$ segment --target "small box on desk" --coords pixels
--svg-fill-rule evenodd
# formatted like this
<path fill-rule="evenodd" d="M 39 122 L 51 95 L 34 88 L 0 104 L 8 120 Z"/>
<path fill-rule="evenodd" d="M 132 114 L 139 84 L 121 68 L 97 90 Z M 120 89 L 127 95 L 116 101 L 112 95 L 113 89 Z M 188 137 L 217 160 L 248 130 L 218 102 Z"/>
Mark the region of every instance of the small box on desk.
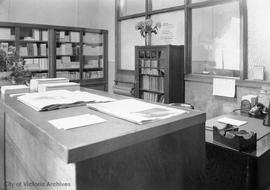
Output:
<path fill-rule="evenodd" d="M 218 128 L 214 126 L 213 129 L 213 138 L 214 140 L 223 144 L 227 146 L 241 151 L 244 150 L 256 150 L 257 134 L 253 132 L 248 132 L 241 130 L 239 132 L 238 128 L 230 127 L 229 128 L 227 127 L 223 129 L 218 129 Z"/>

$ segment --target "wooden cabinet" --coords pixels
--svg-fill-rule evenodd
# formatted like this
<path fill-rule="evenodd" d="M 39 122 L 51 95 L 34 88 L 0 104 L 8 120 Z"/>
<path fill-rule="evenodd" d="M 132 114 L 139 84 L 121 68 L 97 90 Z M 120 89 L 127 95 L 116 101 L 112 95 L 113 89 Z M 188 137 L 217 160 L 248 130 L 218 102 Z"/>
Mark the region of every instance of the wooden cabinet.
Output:
<path fill-rule="evenodd" d="M 159 46 L 136 46 L 135 49 L 135 97 L 144 99 L 148 101 L 165 103 L 180 102 L 184 102 L 184 46 L 163 45 Z"/>
<path fill-rule="evenodd" d="M 107 90 L 108 78 L 108 49 L 107 45 L 108 39 L 108 31 L 104 30 L 61 26 L 41 25 L 17 23 L 12 23 L 0 22 L 0 48 L 7 50 L 10 47 L 16 47 L 16 51 L 25 60 L 25 69 L 31 71 L 33 78 L 63 77 L 69 79 L 74 82 L 79 82 L 81 86 L 103 90 Z"/>

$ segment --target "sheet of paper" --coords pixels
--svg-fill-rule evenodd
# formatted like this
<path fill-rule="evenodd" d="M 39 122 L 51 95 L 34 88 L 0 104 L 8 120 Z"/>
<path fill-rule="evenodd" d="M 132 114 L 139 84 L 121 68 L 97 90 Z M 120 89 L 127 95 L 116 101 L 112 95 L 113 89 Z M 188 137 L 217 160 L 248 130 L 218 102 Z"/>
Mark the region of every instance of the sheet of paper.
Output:
<path fill-rule="evenodd" d="M 235 79 L 230 79 L 218 78 L 214 78 L 213 81 L 213 95 L 228 97 L 234 98 L 235 96 Z"/>
<path fill-rule="evenodd" d="M 55 127 L 59 129 L 65 129 L 65 130 L 74 128 L 86 126 L 99 123 L 105 122 L 106 120 L 102 118 L 95 115 L 85 114 L 83 115 L 81 115 L 69 117 L 52 120 L 48 121 L 51 124 Z"/>
<path fill-rule="evenodd" d="M 221 123 L 230 124 L 231 125 L 238 126 L 238 127 L 243 125 L 248 123 L 246 122 L 248 121 L 243 121 L 230 118 L 226 117 L 223 117 L 217 120 L 217 121 Z"/>

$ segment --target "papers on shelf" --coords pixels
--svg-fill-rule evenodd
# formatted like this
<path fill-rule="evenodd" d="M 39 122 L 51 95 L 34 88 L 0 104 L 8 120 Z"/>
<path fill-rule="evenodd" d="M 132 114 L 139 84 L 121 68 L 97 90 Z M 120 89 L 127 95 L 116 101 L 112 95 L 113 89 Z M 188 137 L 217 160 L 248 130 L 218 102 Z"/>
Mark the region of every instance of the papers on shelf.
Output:
<path fill-rule="evenodd" d="M 87 104 L 87 106 L 91 109 L 93 109 L 113 116 L 133 122 L 138 124 L 142 124 L 153 121 L 163 119 L 169 118 L 170 117 L 179 115 L 187 112 L 187 111 L 179 109 L 148 103 L 141 101 L 133 99 L 125 99 L 107 103 L 93 104 Z"/>
<path fill-rule="evenodd" d="M 25 85 L 9 85 L 7 86 L 1 86 L 1 94 L 7 94 L 22 93 L 29 92 L 29 87 L 28 87 Z"/>
<path fill-rule="evenodd" d="M 74 128 L 81 127 L 94 124 L 105 122 L 106 120 L 95 115 L 85 114 L 83 115 L 81 115 L 69 117 L 52 120 L 48 121 L 51 124 L 55 127 L 59 129 L 70 129 Z"/>
<path fill-rule="evenodd" d="M 18 100 L 31 107 L 37 111 L 47 111 L 64 108 L 85 105 L 86 103 L 93 102 L 97 103 L 100 102 L 105 102 L 114 101 L 114 99 L 94 94 L 86 92 L 76 91 L 70 92 L 72 91 L 64 90 L 56 90 L 54 91 L 50 91 L 39 93 L 32 93 L 24 95 L 18 97 Z"/>
<path fill-rule="evenodd" d="M 235 79 L 228 79 L 218 78 L 214 78 L 213 81 L 213 95 L 228 97 L 234 98 L 235 96 Z"/>
<path fill-rule="evenodd" d="M 243 124 L 247 124 L 247 121 L 243 121 L 230 118 L 226 117 L 223 117 L 217 120 L 218 122 L 228 124 L 239 127 L 240 126 L 245 125 Z"/>
<path fill-rule="evenodd" d="M 31 79 L 30 82 L 30 91 L 38 91 L 38 85 L 42 84 L 57 83 L 65 83 L 69 82 L 69 79 L 65 78 L 48 78 L 44 79 Z"/>

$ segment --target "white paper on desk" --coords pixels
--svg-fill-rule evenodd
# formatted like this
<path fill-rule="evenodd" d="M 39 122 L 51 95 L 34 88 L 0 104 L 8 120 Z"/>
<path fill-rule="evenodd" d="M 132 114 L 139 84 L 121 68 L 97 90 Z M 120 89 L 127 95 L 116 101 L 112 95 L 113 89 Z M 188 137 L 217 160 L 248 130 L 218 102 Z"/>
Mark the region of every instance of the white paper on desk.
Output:
<path fill-rule="evenodd" d="M 221 123 L 230 124 L 231 125 L 238 126 L 238 127 L 247 123 L 247 121 L 243 121 L 230 118 L 226 117 L 224 117 L 217 120 L 217 121 Z"/>
<path fill-rule="evenodd" d="M 235 96 L 235 79 L 231 79 L 217 78 L 213 78 L 213 95 L 228 97 L 234 98 Z"/>
<path fill-rule="evenodd" d="M 85 114 L 83 115 L 81 115 L 69 117 L 52 120 L 48 121 L 50 123 L 55 127 L 59 129 L 69 129 L 86 126 L 89 125 L 95 124 L 103 122 L 107 121 L 106 120 L 95 115 Z"/>

